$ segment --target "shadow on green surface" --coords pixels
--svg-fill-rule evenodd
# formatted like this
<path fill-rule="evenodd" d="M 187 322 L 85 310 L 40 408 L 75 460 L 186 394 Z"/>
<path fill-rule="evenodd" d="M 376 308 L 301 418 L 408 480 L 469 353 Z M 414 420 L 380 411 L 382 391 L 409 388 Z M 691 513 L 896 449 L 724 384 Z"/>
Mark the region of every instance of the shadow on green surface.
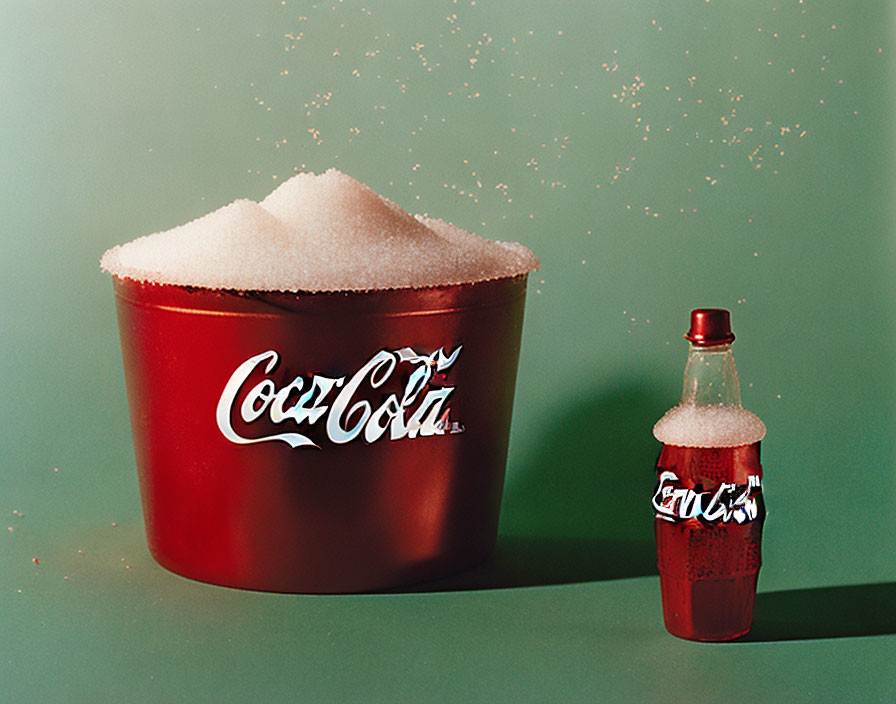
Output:
<path fill-rule="evenodd" d="M 896 634 L 896 582 L 885 583 L 813 588 L 762 593 L 757 594 L 754 610 L 752 631 L 738 642 L 759 642 L 870 636 Z"/>
<path fill-rule="evenodd" d="M 655 555 L 652 542 L 648 551 L 641 544 L 585 539 L 545 538 L 510 536 L 500 536 L 494 554 L 485 562 L 469 570 L 443 579 L 391 590 L 394 593 L 417 593 L 447 591 L 466 591 L 574 583 L 642 576 L 655 572 Z"/>
<path fill-rule="evenodd" d="M 655 484 L 654 466 L 659 449 L 650 429 L 669 404 L 649 391 L 658 387 L 646 379 L 620 386 L 603 393 L 592 392 L 546 424 L 544 434 L 529 441 L 527 460 L 512 469 L 503 499 L 500 534 L 495 552 L 486 563 L 457 576 L 420 585 L 411 591 L 482 589 L 558 584 L 633 577 L 657 573 L 650 498 Z"/>

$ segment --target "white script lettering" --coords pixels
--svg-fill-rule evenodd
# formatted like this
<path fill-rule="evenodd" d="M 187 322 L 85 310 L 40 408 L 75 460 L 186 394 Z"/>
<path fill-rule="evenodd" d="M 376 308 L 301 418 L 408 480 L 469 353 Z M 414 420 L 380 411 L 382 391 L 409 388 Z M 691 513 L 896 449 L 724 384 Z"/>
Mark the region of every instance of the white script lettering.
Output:
<path fill-rule="evenodd" d="M 326 416 L 325 425 L 327 439 L 336 444 L 345 444 L 362 436 L 367 443 L 376 442 L 387 434 L 390 440 L 463 432 L 463 425 L 449 419 L 448 399 L 455 390 L 454 386 L 428 387 L 434 372 L 445 373 L 454 365 L 463 346 L 459 346 L 448 355 L 442 347 L 430 355 L 422 355 L 407 347 L 391 351 L 383 350 L 375 354 L 351 377 L 330 377 L 315 373 L 309 378 L 297 377 L 279 389 L 274 380 L 266 376 L 247 391 L 242 392 L 251 377 L 261 371 L 266 375 L 272 374 L 279 363 L 279 354 L 272 349 L 253 356 L 238 366 L 226 383 L 216 407 L 216 422 L 225 439 L 237 444 L 250 444 L 271 441 L 282 441 L 294 448 L 306 446 L 320 447 L 302 432 L 286 432 L 247 438 L 234 429 L 232 420 L 235 412 L 246 425 L 252 424 L 265 416 L 276 426 L 289 421 L 295 425 L 313 425 Z M 388 395 L 375 410 L 370 401 L 356 397 L 362 388 L 380 389 L 390 378 L 401 363 L 417 365 L 402 389 Z M 324 403 L 335 387 L 340 390 L 330 406 Z M 415 410 L 411 408 L 425 389 L 425 393 Z M 291 397 L 299 396 L 291 405 Z"/>
<path fill-rule="evenodd" d="M 727 523 L 734 522 L 741 524 L 756 520 L 760 513 L 761 507 L 757 498 L 761 491 L 761 482 L 758 475 L 749 475 L 747 485 L 740 485 L 722 482 L 714 492 L 698 492 L 680 485 L 677 475 L 670 471 L 663 471 L 660 475 L 652 503 L 658 517 L 674 521 L 687 520 L 693 518 L 709 523 L 718 522 Z"/>

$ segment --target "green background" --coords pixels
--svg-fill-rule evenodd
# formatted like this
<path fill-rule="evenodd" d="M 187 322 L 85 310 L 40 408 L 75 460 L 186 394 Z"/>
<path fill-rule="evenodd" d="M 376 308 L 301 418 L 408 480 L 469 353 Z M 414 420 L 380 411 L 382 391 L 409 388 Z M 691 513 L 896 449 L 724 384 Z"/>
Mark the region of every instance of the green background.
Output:
<path fill-rule="evenodd" d="M 13 701 L 703 701 L 711 699 L 893 701 L 896 697 L 896 538 L 892 529 L 896 490 L 894 131 L 893 9 L 889 3 L 797 0 L 561 3 L 511 2 L 160 2 L 3 2 L 0 26 L 0 321 L 2 332 L 0 429 L 0 697 Z M 521 240 L 540 256 L 543 268 L 531 277 L 499 545 L 494 560 L 468 574 L 397 594 L 327 597 L 269 595 L 218 588 L 181 579 L 154 564 L 145 548 L 110 280 L 99 272 L 97 258 L 111 245 L 186 222 L 242 196 L 260 199 L 296 170 L 319 170 L 342 168 L 412 212 L 427 212 L 493 239 Z M 700 305 L 731 308 L 744 401 L 770 428 L 763 446 L 768 517 L 753 637 L 741 644 L 701 645 L 674 639 L 663 629 L 649 506 L 656 452 L 650 426 L 679 396 L 689 309 Z"/>

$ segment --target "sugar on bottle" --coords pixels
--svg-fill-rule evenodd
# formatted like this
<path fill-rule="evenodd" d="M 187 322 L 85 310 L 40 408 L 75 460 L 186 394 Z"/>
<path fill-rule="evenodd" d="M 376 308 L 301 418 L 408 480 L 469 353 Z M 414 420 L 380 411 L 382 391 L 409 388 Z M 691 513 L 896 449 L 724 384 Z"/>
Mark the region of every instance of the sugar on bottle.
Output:
<path fill-rule="evenodd" d="M 747 633 L 751 627 L 757 579 L 761 561 L 761 535 L 765 515 L 759 445 L 767 430 L 761 420 L 742 406 L 740 388 L 731 344 L 734 340 L 728 310 L 705 308 L 691 311 L 691 328 L 685 336 L 690 345 L 680 404 L 668 411 L 654 427 L 654 436 L 664 444 L 656 466 L 657 483 L 652 502 L 655 513 L 655 529 L 664 618 L 668 632 L 689 640 L 711 641 L 731 640 Z"/>

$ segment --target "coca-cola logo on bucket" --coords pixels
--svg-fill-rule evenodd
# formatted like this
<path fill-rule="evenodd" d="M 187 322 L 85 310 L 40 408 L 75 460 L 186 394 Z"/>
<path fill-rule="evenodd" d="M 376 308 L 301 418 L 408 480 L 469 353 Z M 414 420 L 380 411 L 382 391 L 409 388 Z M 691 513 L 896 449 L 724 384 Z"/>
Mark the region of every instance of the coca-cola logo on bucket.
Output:
<path fill-rule="evenodd" d="M 238 366 L 227 381 L 217 405 L 216 420 L 219 430 L 228 441 L 238 444 L 251 444 L 279 440 L 293 447 L 321 447 L 305 434 L 293 430 L 257 435 L 234 429 L 233 418 L 239 418 L 244 426 L 288 424 L 292 426 L 323 424 L 327 438 L 334 444 L 344 444 L 360 438 L 370 444 L 386 437 L 392 441 L 463 432 L 463 425 L 449 419 L 450 410 L 448 401 L 456 387 L 431 384 L 435 374 L 443 377 L 457 360 L 463 347 L 459 346 L 448 354 L 442 347 L 430 354 L 421 354 L 409 347 L 377 352 L 353 374 L 334 377 L 318 374 L 298 376 L 280 388 L 270 376 L 279 365 L 280 355 L 273 349 L 250 357 Z M 375 407 L 371 401 L 360 397 L 363 391 L 381 389 L 391 379 L 397 379 L 396 369 L 403 364 L 412 365 L 412 371 L 398 391 L 385 395 L 385 399 Z M 250 380 L 260 373 L 265 377 L 250 387 Z"/>

